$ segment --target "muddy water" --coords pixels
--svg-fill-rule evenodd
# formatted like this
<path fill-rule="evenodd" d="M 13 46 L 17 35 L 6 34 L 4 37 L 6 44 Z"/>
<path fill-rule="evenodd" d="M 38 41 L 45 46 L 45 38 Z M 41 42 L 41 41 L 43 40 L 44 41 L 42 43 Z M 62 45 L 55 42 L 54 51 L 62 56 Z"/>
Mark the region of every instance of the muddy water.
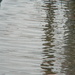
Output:
<path fill-rule="evenodd" d="M 0 75 L 75 75 L 75 53 L 74 54 L 75 50 L 75 36 L 74 38 L 75 32 L 75 16 L 75 9 L 74 11 L 75 5 L 75 1 L 73 0 L 3 0 L 1 4 L 0 11 Z"/>

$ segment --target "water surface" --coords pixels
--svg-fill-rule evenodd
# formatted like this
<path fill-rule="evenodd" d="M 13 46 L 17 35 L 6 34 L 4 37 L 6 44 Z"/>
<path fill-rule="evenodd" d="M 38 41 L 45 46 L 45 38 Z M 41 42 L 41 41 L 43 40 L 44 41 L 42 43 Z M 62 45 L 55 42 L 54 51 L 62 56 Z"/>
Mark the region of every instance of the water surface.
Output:
<path fill-rule="evenodd" d="M 74 69 L 75 63 L 75 45 L 75 36 L 74 38 L 75 32 L 75 12 L 75 1 L 73 0 L 3 0 L 1 4 L 0 11 L 0 75 L 75 75 L 75 67 Z"/>

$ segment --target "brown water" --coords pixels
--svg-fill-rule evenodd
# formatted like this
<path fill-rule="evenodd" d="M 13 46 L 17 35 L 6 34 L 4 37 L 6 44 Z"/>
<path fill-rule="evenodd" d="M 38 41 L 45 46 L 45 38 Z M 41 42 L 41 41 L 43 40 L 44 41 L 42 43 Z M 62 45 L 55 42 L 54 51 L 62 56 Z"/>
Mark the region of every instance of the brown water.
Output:
<path fill-rule="evenodd" d="M 0 75 L 75 75 L 75 21 L 75 1 L 73 0 L 3 0 L 1 4 L 0 11 Z"/>

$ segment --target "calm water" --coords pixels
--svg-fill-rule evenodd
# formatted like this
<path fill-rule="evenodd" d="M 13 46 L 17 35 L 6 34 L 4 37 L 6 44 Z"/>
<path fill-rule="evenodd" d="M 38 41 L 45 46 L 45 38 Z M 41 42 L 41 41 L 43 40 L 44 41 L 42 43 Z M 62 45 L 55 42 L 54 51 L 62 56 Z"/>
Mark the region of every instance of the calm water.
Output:
<path fill-rule="evenodd" d="M 1 4 L 0 11 L 0 75 L 75 75 L 75 0 L 3 0 Z"/>

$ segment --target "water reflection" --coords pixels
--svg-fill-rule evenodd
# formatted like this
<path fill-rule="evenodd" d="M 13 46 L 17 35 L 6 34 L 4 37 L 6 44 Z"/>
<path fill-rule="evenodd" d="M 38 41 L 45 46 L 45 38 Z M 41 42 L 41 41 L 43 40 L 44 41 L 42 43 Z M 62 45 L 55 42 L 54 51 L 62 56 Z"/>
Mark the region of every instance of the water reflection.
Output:
<path fill-rule="evenodd" d="M 66 23 L 66 26 L 68 31 L 66 31 L 67 36 L 65 36 L 65 42 L 66 46 L 64 46 L 65 49 L 64 54 L 66 55 L 65 60 L 62 66 L 63 67 L 63 71 L 65 74 L 66 75 L 75 75 L 75 45 L 74 47 L 75 43 L 75 0 L 68 0 L 70 1 L 68 5 L 67 3 L 68 8 L 67 11 L 68 9 L 67 15 L 68 13 L 68 19 Z"/>
<path fill-rule="evenodd" d="M 47 24 L 46 24 L 44 29 L 43 29 L 45 33 L 45 35 L 43 37 L 43 41 L 44 41 L 46 42 L 42 45 L 44 46 L 43 49 L 43 61 L 41 65 L 42 70 L 43 68 L 44 74 L 45 75 L 57 75 L 55 74 L 60 75 L 64 74 L 63 75 L 65 74 L 62 72 L 61 73 L 62 68 L 62 64 L 64 60 L 65 56 L 64 55 L 64 47 L 62 46 L 66 45 L 63 43 L 65 42 L 64 38 L 65 34 L 64 36 L 65 30 L 65 28 L 64 27 L 67 20 L 67 18 L 65 16 L 66 12 L 65 11 L 66 7 L 64 6 L 66 5 L 65 1 L 57 0 L 52 1 L 54 0 L 47 0 L 49 1 L 44 1 L 46 6 L 45 7 L 44 9 L 46 10 L 46 14 L 47 14 L 46 20 Z"/>
<path fill-rule="evenodd" d="M 3 0 L 2 6 L 0 10 L 0 75 L 39 75 L 43 74 L 41 72 L 40 64 L 42 60 L 41 61 L 42 55 L 41 56 L 42 48 L 42 44 L 41 37 L 43 33 L 42 28 L 42 24 L 44 23 L 43 21 L 44 13 L 41 8 L 42 4 L 41 0 L 40 1 L 36 0 Z M 38 5 L 37 3 L 38 1 Z"/>
<path fill-rule="evenodd" d="M 75 49 L 75 21 L 75 1 L 73 0 L 3 0 L 2 6 L 0 10 L 0 75 L 75 75 L 75 71 L 74 73 L 75 67 L 74 69 L 75 63 L 75 53 L 74 55 Z M 41 63 L 41 67 L 40 65 Z"/>
<path fill-rule="evenodd" d="M 41 65 L 41 68 L 44 69 L 45 73 L 45 75 L 50 74 L 54 74 L 54 72 L 52 72 L 50 67 L 54 65 L 51 63 L 55 60 L 53 60 L 54 56 L 52 53 L 55 53 L 53 52 L 55 51 L 50 48 L 54 46 L 50 43 L 54 41 L 53 36 L 54 34 L 51 32 L 54 31 L 54 30 L 51 24 L 53 23 L 54 12 L 52 7 L 50 1 L 45 1 L 46 5 L 46 8 L 45 6 L 47 16 L 46 21 L 48 24 L 46 24 L 44 29 L 43 29 L 45 32 L 45 36 L 42 37 L 44 37 L 43 40 L 46 41 L 48 41 L 42 45 L 46 46 L 42 49 L 44 49 L 43 54 L 44 55 L 43 62 Z M 51 53 L 51 54 L 50 55 L 50 53 Z"/>
<path fill-rule="evenodd" d="M 75 1 L 73 0 L 53 0 L 55 1 L 51 0 L 47 0 L 49 1 L 45 1 L 45 6 L 46 4 L 45 8 L 47 16 L 46 19 L 47 24 L 46 24 L 44 29 L 43 29 L 45 33 L 45 36 L 42 37 L 44 37 L 43 40 L 44 41 L 46 42 L 42 45 L 44 46 L 43 49 L 43 61 L 41 65 L 42 70 L 43 68 L 44 74 L 45 75 L 75 75 L 75 59 L 74 61 L 75 57 L 75 45 L 74 47 L 75 43 L 75 12 L 74 14 L 75 10 Z"/>

